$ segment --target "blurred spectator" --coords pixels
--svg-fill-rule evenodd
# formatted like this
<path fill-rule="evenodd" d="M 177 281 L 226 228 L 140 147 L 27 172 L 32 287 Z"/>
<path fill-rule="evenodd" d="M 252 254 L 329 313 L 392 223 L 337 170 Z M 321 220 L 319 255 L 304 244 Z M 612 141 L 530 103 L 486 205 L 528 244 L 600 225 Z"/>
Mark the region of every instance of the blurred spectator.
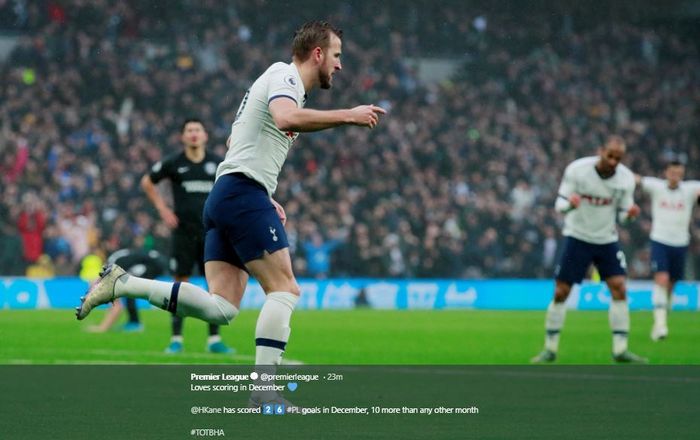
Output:
<path fill-rule="evenodd" d="M 512 190 L 510 195 L 513 205 L 511 209 L 511 218 L 516 221 L 521 221 L 529 212 L 534 205 L 536 198 L 535 194 L 527 182 L 523 180 L 519 180 L 516 185 Z"/>
<path fill-rule="evenodd" d="M 92 236 L 94 241 L 94 231 L 91 230 L 94 226 L 92 216 L 84 214 L 74 207 L 66 203 L 60 207 L 61 211 L 57 222 L 60 233 L 66 239 L 70 246 L 72 262 L 77 265 L 90 250 Z"/>
<path fill-rule="evenodd" d="M 554 273 L 554 266 L 557 260 L 558 243 L 556 237 L 556 233 L 553 227 L 547 225 L 544 229 L 544 234 L 542 246 L 542 267 L 546 273 Z M 541 275 L 546 277 L 546 274 Z"/>
<path fill-rule="evenodd" d="M 23 248 L 23 244 L 21 239 L 17 232 L 17 228 L 13 219 L 9 208 L 4 203 L 0 203 L 0 273 L 7 275 L 22 275 L 24 268 L 23 259 L 18 258 L 17 251 Z"/>
<path fill-rule="evenodd" d="M 342 243 L 340 239 L 332 239 L 324 241 L 320 233 L 313 232 L 310 240 L 304 242 L 303 247 L 304 252 L 307 263 L 306 270 L 309 276 L 319 279 L 326 278 L 330 272 L 331 253 Z"/>
<path fill-rule="evenodd" d="M 103 253 L 98 250 L 94 250 L 94 251 L 83 257 L 80 263 L 80 269 L 79 274 L 80 278 L 86 281 L 91 282 L 97 279 L 105 261 Z"/>
<path fill-rule="evenodd" d="M 51 259 L 47 254 L 42 254 L 37 260 L 35 264 L 29 265 L 26 271 L 26 276 L 32 278 L 50 278 L 56 275 Z"/>
<path fill-rule="evenodd" d="M 46 216 L 36 195 L 30 192 L 23 195 L 23 208 L 20 212 L 18 218 L 17 225 L 22 241 L 23 257 L 26 265 L 36 262 L 43 252 L 43 234 L 46 224 Z"/>

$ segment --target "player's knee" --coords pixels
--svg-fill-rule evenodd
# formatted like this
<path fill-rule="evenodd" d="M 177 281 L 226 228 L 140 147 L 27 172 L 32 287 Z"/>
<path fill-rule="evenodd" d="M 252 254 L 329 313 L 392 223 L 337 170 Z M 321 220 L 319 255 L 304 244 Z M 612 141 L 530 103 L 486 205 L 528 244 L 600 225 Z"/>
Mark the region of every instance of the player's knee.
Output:
<path fill-rule="evenodd" d="M 611 295 L 612 299 L 618 301 L 622 300 L 626 300 L 626 289 L 622 288 L 623 289 L 611 289 Z"/>
<path fill-rule="evenodd" d="M 223 325 L 227 325 L 231 323 L 238 313 L 238 309 L 230 303 L 225 299 L 217 295 L 214 295 L 214 299 L 216 302 L 218 313 L 214 314 L 209 321 L 214 324 Z"/>
<path fill-rule="evenodd" d="M 287 273 L 279 274 L 276 276 L 260 282 L 262 287 L 266 294 L 272 292 L 278 291 L 289 292 L 299 297 L 301 290 L 292 272 Z"/>
<path fill-rule="evenodd" d="M 571 286 L 565 283 L 557 282 L 555 289 L 554 298 L 554 302 L 559 303 L 565 302 L 567 299 L 571 290 Z"/>
<path fill-rule="evenodd" d="M 296 280 L 295 276 L 291 272 L 287 274 L 286 275 L 285 284 L 286 286 L 284 290 L 297 296 L 300 296 L 301 290 L 299 285 Z"/>
<path fill-rule="evenodd" d="M 660 285 L 664 287 L 668 287 L 668 285 L 670 282 L 670 278 L 668 273 L 666 272 L 659 272 L 654 275 L 655 283 Z"/>
<path fill-rule="evenodd" d="M 622 300 L 626 299 L 626 290 L 625 283 L 624 279 L 615 279 L 607 281 L 608 287 L 611 293 L 612 298 L 616 300 Z"/>
<path fill-rule="evenodd" d="M 298 295 L 299 287 L 291 267 L 284 271 L 282 277 L 284 283 L 288 286 L 285 290 Z"/>
<path fill-rule="evenodd" d="M 288 292 L 300 297 L 301 291 L 300 287 L 295 280 L 291 280 L 286 282 L 272 283 L 262 286 L 266 294 L 272 292 Z"/>

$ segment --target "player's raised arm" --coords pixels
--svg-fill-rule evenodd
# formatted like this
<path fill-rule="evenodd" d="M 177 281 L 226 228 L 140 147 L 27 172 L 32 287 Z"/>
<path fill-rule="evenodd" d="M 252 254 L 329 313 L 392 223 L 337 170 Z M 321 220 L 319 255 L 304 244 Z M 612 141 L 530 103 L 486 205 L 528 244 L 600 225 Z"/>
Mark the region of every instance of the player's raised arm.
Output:
<path fill-rule="evenodd" d="M 379 121 L 379 115 L 387 113 L 383 108 L 373 105 L 363 105 L 350 109 L 328 110 L 319 110 L 299 108 L 293 100 L 285 97 L 280 97 L 269 102 L 269 109 L 275 124 L 280 131 L 307 132 L 317 131 L 342 125 L 355 125 L 373 128 Z"/>
<path fill-rule="evenodd" d="M 653 197 L 654 195 L 664 191 L 667 186 L 666 180 L 660 179 L 656 177 L 646 176 L 641 177 L 641 181 L 640 186 L 643 192 Z"/>

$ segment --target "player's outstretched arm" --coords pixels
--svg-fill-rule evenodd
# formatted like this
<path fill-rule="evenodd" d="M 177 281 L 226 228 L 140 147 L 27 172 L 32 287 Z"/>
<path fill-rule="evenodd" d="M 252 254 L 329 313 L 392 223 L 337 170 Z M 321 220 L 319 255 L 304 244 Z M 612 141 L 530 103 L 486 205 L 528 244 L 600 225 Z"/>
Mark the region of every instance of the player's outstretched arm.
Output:
<path fill-rule="evenodd" d="M 282 97 L 270 102 L 269 107 L 271 114 L 276 126 L 282 131 L 305 132 L 317 131 L 342 125 L 355 125 L 373 128 L 379 121 L 379 115 L 386 114 L 386 109 L 373 105 L 362 105 L 350 109 L 328 110 L 319 110 L 299 108 L 293 100 Z"/>

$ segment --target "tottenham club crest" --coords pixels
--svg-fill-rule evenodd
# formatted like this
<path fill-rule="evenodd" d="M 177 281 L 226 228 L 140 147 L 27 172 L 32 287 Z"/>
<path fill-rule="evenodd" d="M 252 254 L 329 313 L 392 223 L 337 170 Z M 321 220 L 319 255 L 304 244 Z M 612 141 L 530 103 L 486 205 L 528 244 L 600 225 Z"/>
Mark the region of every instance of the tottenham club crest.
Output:
<path fill-rule="evenodd" d="M 209 175 L 214 175 L 216 171 L 217 165 L 213 162 L 207 162 L 204 166 L 205 172 Z"/>

